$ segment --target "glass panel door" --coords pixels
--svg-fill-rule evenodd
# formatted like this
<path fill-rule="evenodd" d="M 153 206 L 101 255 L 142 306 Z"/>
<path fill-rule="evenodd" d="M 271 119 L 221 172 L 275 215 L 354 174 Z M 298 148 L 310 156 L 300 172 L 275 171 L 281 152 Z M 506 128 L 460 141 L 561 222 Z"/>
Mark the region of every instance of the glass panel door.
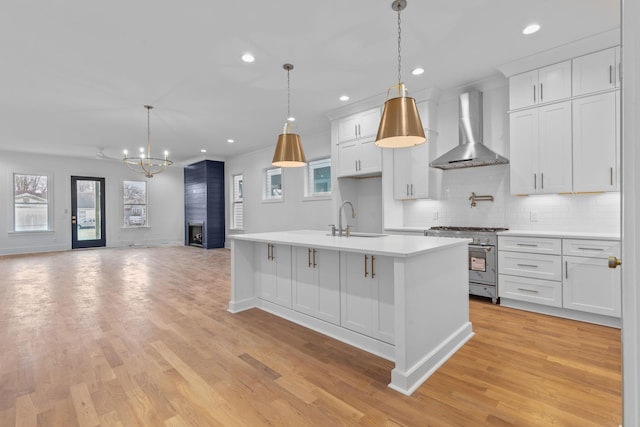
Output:
<path fill-rule="evenodd" d="M 106 246 L 105 229 L 105 178 L 80 177 L 71 176 L 71 195 L 72 207 L 71 211 L 72 235 L 72 249 L 80 248 L 101 247 Z"/>

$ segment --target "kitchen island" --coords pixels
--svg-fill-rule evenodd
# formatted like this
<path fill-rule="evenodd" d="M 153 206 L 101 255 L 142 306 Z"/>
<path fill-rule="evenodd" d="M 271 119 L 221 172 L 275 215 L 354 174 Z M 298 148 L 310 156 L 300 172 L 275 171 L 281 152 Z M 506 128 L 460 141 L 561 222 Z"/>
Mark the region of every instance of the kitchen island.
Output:
<path fill-rule="evenodd" d="M 394 362 L 389 387 L 408 396 L 474 335 L 469 319 L 467 259 L 469 239 L 459 239 L 415 236 L 373 235 L 338 237 L 324 231 L 298 230 L 294 231 L 248 234 L 231 236 L 231 299 L 228 311 L 235 313 L 254 308 L 261 309 Z"/>

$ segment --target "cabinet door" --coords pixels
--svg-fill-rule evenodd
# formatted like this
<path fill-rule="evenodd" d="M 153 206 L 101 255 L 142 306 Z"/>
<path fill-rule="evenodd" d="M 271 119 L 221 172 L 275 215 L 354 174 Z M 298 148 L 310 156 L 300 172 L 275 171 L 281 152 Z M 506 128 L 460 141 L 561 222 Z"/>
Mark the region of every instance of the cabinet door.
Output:
<path fill-rule="evenodd" d="M 394 164 L 393 168 L 394 190 L 394 198 L 398 200 L 403 200 L 412 199 L 410 184 L 411 184 L 411 170 L 413 163 L 411 157 L 413 147 L 408 148 L 399 148 L 393 150 L 393 156 Z"/>
<path fill-rule="evenodd" d="M 539 107 L 539 174 L 536 180 L 537 193 L 560 193 L 572 191 L 572 137 L 571 114 L 571 101 Z"/>
<path fill-rule="evenodd" d="M 573 95 L 576 96 L 614 88 L 617 84 L 617 77 L 618 71 L 616 57 L 616 47 L 604 50 L 573 59 L 573 77 L 572 81 L 573 89 Z"/>
<path fill-rule="evenodd" d="M 572 86 L 571 81 L 571 61 L 565 61 L 560 63 L 551 65 L 538 70 L 539 88 L 539 103 L 551 102 L 570 98 Z"/>
<path fill-rule="evenodd" d="M 285 245 L 271 245 L 264 243 L 256 243 L 256 255 L 259 267 L 257 273 L 256 281 L 258 285 L 258 293 L 259 297 L 274 303 L 290 308 L 292 300 L 291 246 Z"/>
<path fill-rule="evenodd" d="M 428 144 L 424 143 L 423 144 L 416 146 L 410 148 L 410 190 L 413 199 L 425 199 L 429 197 L 428 176 L 429 171 L 428 160 Z"/>
<path fill-rule="evenodd" d="M 573 100 L 573 147 L 574 177 L 574 192 L 617 191 L 617 176 L 618 154 L 616 108 L 616 92 L 610 92 Z"/>
<path fill-rule="evenodd" d="M 376 108 L 369 110 L 365 111 L 360 114 L 359 123 L 359 137 L 364 138 L 375 137 L 377 134 L 381 118 L 380 108 Z"/>
<path fill-rule="evenodd" d="M 304 247 L 295 247 L 293 256 L 294 260 L 293 294 L 292 309 L 335 324 L 340 324 L 340 292 L 339 269 L 339 253 L 335 251 L 322 250 Z"/>
<path fill-rule="evenodd" d="M 512 76 L 509 79 L 509 100 L 510 110 L 531 106 L 537 103 L 539 94 L 537 93 L 538 81 L 538 73 L 537 69 L 532 71 Z"/>
<path fill-rule="evenodd" d="M 338 163 L 338 177 L 347 176 L 351 176 L 356 174 L 357 162 L 358 161 L 357 154 L 357 141 L 354 140 L 350 142 L 346 142 L 339 144 L 338 150 L 339 154 Z"/>
<path fill-rule="evenodd" d="M 352 141 L 357 139 L 358 135 L 358 114 L 354 115 L 343 118 L 338 121 L 338 142 Z"/>
<path fill-rule="evenodd" d="M 621 317 L 621 282 L 620 269 L 609 269 L 607 259 L 603 259 L 576 257 L 563 257 L 565 264 L 565 273 L 563 283 L 563 307 L 576 310 L 616 317 Z"/>
<path fill-rule="evenodd" d="M 389 343 L 393 343 L 394 337 L 394 305 L 393 258 L 342 252 L 341 257 L 341 325 L 346 328 Z"/>
<path fill-rule="evenodd" d="M 378 256 L 371 256 L 371 262 L 372 280 L 373 284 L 372 289 L 373 296 L 372 301 L 372 330 L 371 335 L 376 338 L 391 344 L 394 343 L 395 328 L 394 315 L 394 290 L 393 259 L 388 257 Z"/>
<path fill-rule="evenodd" d="M 510 114 L 510 182 L 512 194 L 531 194 L 537 192 L 538 152 L 538 108 L 533 108 Z"/>
<path fill-rule="evenodd" d="M 369 174 L 382 172 L 382 149 L 374 144 L 374 138 L 368 138 L 370 139 L 358 141 L 358 174 Z"/>
<path fill-rule="evenodd" d="M 341 325 L 348 329 L 370 336 L 372 329 L 372 307 L 371 300 L 373 295 L 370 274 L 370 256 L 359 253 L 351 253 L 341 252 Z"/>

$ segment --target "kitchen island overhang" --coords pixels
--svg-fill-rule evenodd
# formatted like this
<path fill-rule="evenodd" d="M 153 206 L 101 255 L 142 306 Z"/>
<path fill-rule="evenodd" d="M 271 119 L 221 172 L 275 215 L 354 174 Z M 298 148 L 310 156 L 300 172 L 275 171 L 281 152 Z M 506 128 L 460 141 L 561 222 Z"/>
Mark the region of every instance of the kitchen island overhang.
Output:
<path fill-rule="evenodd" d="M 378 237 L 339 237 L 315 230 L 292 231 L 234 235 L 231 241 L 231 299 L 228 312 L 236 313 L 253 308 L 261 309 L 394 362 L 389 387 L 409 396 L 447 360 L 474 335 L 469 318 L 467 255 L 469 239 L 390 235 Z"/>

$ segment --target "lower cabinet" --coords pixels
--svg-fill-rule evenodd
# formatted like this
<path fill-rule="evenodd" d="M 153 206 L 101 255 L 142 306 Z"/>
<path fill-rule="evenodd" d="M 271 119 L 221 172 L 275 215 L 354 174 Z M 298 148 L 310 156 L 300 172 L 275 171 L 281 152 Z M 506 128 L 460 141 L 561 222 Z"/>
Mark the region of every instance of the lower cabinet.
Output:
<path fill-rule="evenodd" d="M 258 267 L 256 271 L 256 280 L 258 296 L 263 299 L 288 308 L 292 308 L 291 246 L 287 245 L 279 245 L 267 243 L 255 243 L 254 248 Z"/>
<path fill-rule="evenodd" d="M 610 316 L 621 317 L 621 277 L 619 268 L 614 269 L 608 268 L 608 260 L 604 258 L 595 258 L 564 256 L 565 272 L 563 283 L 563 304 L 565 308 Z"/>
<path fill-rule="evenodd" d="M 564 309 L 560 314 L 580 320 L 599 322 L 597 315 L 607 316 L 615 318 L 621 318 L 621 270 L 608 268 L 608 256 L 620 256 L 620 241 L 606 240 L 504 236 L 499 236 L 499 297 L 509 300 L 520 301 Z M 575 311 L 592 314 L 587 317 L 577 315 Z"/>
<path fill-rule="evenodd" d="M 293 258 L 293 273 L 292 308 L 297 311 L 338 325 L 340 324 L 340 298 L 339 251 L 334 251 L 303 247 L 294 247 L 292 252 Z"/>
<path fill-rule="evenodd" d="M 346 328 L 391 344 L 394 344 L 394 302 L 393 259 L 388 257 L 357 253 L 340 252 L 341 308 L 341 325 Z"/>

